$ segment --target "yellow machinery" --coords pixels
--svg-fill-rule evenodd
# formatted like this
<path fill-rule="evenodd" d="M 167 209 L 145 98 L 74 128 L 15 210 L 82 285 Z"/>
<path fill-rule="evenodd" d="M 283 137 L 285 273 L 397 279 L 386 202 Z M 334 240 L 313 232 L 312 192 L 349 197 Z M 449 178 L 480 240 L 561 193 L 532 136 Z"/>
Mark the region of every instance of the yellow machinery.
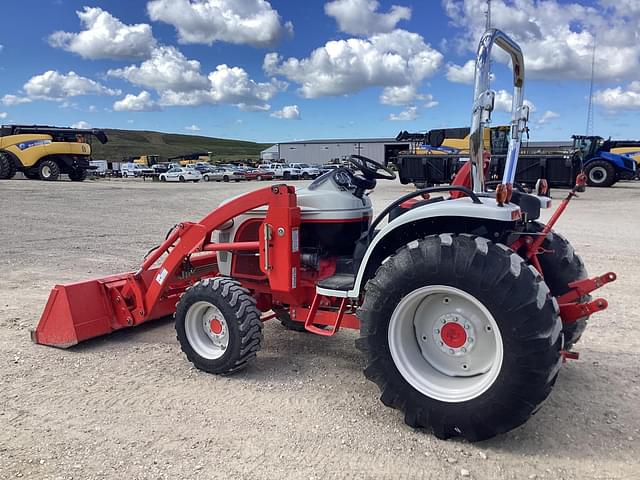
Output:
<path fill-rule="evenodd" d="M 11 179 L 17 171 L 23 172 L 27 178 L 51 181 L 57 180 L 61 174 L 67 174 L 72 181 L 82 181 L 86 178 L 87 170 L 92 169 L 89 162 L 91 158 L 91 140 L 94 136 L 102 143 L 107 143 L 107 137 L 103 131 L 95 129 L 79 129 L 42 126 L 8 125 L 0 127 L 0 179 Z"/>
<path fill-rule="evenodd" d="M 159 155 L 142 155 L 133 159 L 132 158 L 133 163 L 151 167 L 152 166 L 158 163 L 159 163 L 160 159 Z"/>

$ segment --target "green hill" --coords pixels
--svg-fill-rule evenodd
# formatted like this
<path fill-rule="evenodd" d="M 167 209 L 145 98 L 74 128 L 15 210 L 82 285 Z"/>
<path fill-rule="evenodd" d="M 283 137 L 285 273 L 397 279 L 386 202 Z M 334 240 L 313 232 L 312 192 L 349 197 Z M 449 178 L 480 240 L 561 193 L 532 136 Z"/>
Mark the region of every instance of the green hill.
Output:
<path fill-rule="evenodd" d="M 105 129 L 109 141 L 103 145 L 94 139 L 92 143 L 93 158 L 111 161 L 118 161 L 128 157 L 136 157 L 142 155 L 159 155 L 161 161 L 166 161 L 170 157 L 197 152 L 211 152 L 214 159 L 221 160 L 258 159 L 260 151 L 271 145 L 246 141 L 214 138 L 202 136 L 164 133 L 151 131 L 140 131 Z"/>

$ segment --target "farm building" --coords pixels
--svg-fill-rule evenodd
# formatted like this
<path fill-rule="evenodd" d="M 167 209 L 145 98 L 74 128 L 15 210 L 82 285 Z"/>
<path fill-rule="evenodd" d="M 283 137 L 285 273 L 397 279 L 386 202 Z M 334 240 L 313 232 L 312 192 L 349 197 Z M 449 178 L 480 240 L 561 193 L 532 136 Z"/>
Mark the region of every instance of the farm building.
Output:
<path fill-rule="evenodd" d="M 398 152 L 409 148 L 409 142 L 398 142 L 393 138 L 370 138 L 366 139 L 337 139 L 315 140 L 296 141 L 276 144 L 261 152 L 261 161 L 282 161 L 288 163 L 326 164 L 332 161 L 345 159 L 354 154 L 362 155 L 382 163 L 391 162 L 397 156 Z"/>

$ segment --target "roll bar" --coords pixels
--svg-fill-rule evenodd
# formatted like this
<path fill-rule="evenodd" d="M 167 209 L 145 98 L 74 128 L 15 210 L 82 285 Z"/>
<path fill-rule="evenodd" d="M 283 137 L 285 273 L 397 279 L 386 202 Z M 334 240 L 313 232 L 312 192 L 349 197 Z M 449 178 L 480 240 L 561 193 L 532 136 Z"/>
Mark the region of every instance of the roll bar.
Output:
<path fill-rule="evenodd" d="M 474 85 L 474 99 L 471 124 L 470 143 L 470 158 L 472 170 L 472 188 L 475 193 L 484 192 L 485 186 L 483 164 L 484 134 L 485 127 L 490 121 L 491 112 L 494 108 L 495 92 L 490 89 L 490 75 L 491 71 L 490 62 L 492 48 L 494 44 L 500 47 L 510 56 L 513 70 L 513 91 L 511 117 L 510 138 L 509 146 L 502 183 L 506 185 L 513 185 L 522 136 L 525 131 L 529 113 L 529 108 L 523 104 L 524 98 L 524 65 L 523 54 L 519 46 L 511 38 L 501 31 L 496 29 L 488 29 L 483 35 L 480 41 L 477 52 Z"/>

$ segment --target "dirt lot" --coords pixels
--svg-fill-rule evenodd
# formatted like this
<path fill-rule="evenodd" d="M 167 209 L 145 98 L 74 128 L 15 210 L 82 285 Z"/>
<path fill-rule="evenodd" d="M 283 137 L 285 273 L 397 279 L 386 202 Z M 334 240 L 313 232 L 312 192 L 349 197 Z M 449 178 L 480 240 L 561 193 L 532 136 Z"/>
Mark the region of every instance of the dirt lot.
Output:
<path fill-rule="evenodd" d="M 92 479 L 97 478 L 314 478 L 631 479 L 640 478 L 640 336 L 636 335 L 640 265 L 636 262 L 640 232 L 640 183 L 619 185 L 610 189 L 591 189 L 575 201 L 559 226 L 583 257 L 592 274 L 616 271 L 620 280 L 602 290 L 611 308 L 594 318 L 579 347 L 582 360 L 565 365 L 554 390 L 542 410 L 524 426 L 508 434 L 480 444 L 441 440 L 405 426 L 399 413 L 382 406 L 376 386 L 363 378 L 361 358 L 353 343 L 357 333 L 343 330 L 334 339 L 294 333 L 271 321 L 265 325 L 265 342 L 257 363 L 244 372 L 226 379 L 195 371 L 179 350 L 171 323 L 163 322 L 115 334 L 66 351 L 34 345 L 29 340 L 53 285 L 134 269 L 145 252 L 163 238 L 168 228 L 181 220 L 196 220 L 229 196 L 254 188 L 256 184 L 164 184 L 127 180 L 76 183 L 15 180 L 0 183 L 0 229 L 2 241 L 0 268 L 0 478 Z M 382 181 L 372 197 L 378 210 L 409 188 Z"/>

